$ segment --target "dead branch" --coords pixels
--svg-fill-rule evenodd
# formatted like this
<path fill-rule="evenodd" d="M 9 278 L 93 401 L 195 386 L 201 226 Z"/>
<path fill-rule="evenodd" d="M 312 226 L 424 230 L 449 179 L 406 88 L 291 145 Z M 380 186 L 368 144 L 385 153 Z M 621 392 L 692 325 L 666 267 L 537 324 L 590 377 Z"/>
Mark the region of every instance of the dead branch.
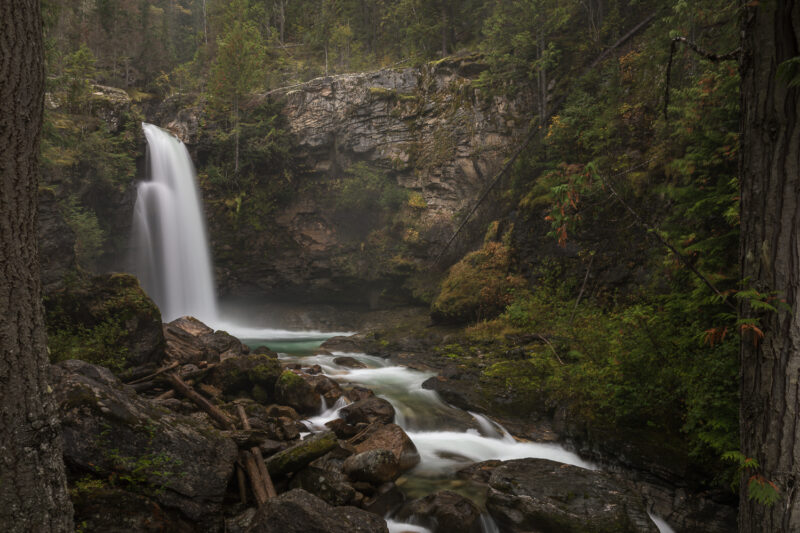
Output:
<path fill-rule="evenodd" d="M 260 449 L 254 445 L 249 451 L 254 456 L 257 468 L 258 481 L 262 486 L 267 498 L 275 498 L 277 494 L 269 474 L 265 465 L 264 459 Z M 244 408 L 241 404 L 237 404 L 237 412 L 245 430 L 252 430 Z M 251 483 L 257 483 L 251 475 Z"/>
<path fill-rule="evenodd" d="M 162 368 L 150 374 L 129 382 L 128 385 L 133 385 L 149 381 L 158 376 L 178 366 L 180 362 L 174 361 L 169 365 Z"/>
<path fill-rule="evenodd" d="M 211 418 L 221 425 L 223 429 L 236 429 L 233 421 L 221 410 L 212 404 L 205 398 L 196 392 L 179 377 L 174 372 L 166 375 L 174 389 L 185 397 L 190 400 L 211 416 Z"/>

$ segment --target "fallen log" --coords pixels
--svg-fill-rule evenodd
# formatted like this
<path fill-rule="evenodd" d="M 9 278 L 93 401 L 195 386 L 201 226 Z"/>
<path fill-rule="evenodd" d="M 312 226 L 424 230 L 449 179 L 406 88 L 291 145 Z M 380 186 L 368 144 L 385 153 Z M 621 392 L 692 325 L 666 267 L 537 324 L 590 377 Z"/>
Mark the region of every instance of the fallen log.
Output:
<path fill-rule="evenodd" d="M 242 461 L 244 463 L 251 482 L 251 487 L 257 503 L 259 507 L 263 506 L 267 501 L 268 497 L 265 484 L 261 476 L 257 463 L 257 461 L 253 454 L 248 451 L 241 451 Z"/>
<path fill-rule="evenodd" d="M 174 361 L 169 365 L 158 370 L 150 374 L 134 380 L 129 382 L 128 385 L 134 385 L 145 382 L 150 381 L 154 378 L 166 372 L 175 368 L 179 365 L 179 361 Z"/>
<path fill-rule="evenodd" d="M 235 430 L 235 425 L 228 415 L 212 404 L 205 398 L 196 392 L 179 377 L 173 373 L 167 375 L 167 376 L 174 389 L 185 397 L 190 400 L 207 413 L 217 422 L 221 425 L 223 429 L 230 429 Z"/>
<path fill-rule="evenodd" d="M 263 456 L 260 449 L 256 446 L 252 446 L 250 450 L 256 461 L 262 484 L 263 483 L 264 489 L 268 498 L 273 498 L 277 496 L 277 494 L 265 464 Z M 240 404 L 237 404 L 237 412 L 242 423 L 243 429 L 248 430 L 252 429 L 247 417 L 244 407 Z"/>

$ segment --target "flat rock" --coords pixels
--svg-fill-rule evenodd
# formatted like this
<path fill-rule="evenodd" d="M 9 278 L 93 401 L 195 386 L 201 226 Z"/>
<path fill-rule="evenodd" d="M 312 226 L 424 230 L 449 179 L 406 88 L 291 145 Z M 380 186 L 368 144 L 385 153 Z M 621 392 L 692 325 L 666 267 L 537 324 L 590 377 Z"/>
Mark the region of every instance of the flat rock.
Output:
<path fill-rule="evenodd" d="M 319 498 L 301 489 L 295 489 L 270 500 L 256 512 L 247 533 L 389 533 L 385 522 L 381 517 L 354 507 L 332 507 Z"/>
<path fill-rule="evenodd" d="M 608 474 L 542 459 L 519 459 L 505 462 L 494 469 L 489 482 L 487 509 L 502 531 L 510 533 L 541 531 L 571 533 L 595 532 L 600 533 L 657 533 L 658 529 L 648 517 L 643 497 L 628 489 Z"/>

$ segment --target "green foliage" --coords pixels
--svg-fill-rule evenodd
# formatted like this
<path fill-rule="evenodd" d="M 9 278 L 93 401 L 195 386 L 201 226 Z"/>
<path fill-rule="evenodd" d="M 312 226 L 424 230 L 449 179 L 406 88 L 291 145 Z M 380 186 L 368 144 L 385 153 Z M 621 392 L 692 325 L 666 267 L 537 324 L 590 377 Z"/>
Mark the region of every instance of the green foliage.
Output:
<path fill-rule="evenodd" d="M 95 67 L 96 59 L 89 48 L 84 43 L 77 50 L 65 56 L 63 77 L 54 85 L 64 87 L 67 108 L 72 112 L 82 112 L 86 110 L 91 94 L 91 81 L 95 76 Z"/>
<path fill-rule="evenodd" d="M 137 336 L 143 334 L 137 327 L 145 323 L 158 324 L 161 320 L 159 310 L 141 289 L 135 277 L 125 274 L 115 274 L 85 280 L 79 279 L 65 291 L 48 297 L 45 304 L 48 345 L 51 362 L 73 359 L 78 359 L 103 366 L 117 372 L 131 365 L 131 347 L 141 341 Z"/>
<path fill-rule="evenodd" d="M 74 248 L 76 260 L 79 266 L 91 271 L 96 259 L 100 256 L 106 236 L 98 221 L 95 213 L 79 205 L 75 197 L 70 197 L 61 203 L 61 212 L 66 222 L 75 235 L 75 243 Z"/>
<path fill-rule="evenodd" d="M 497 315 L 513 302 L 518 292 L 527 285 L 521 276 L 514 273 L 511 251 L 507 245 L 497 242 L 488 242 L 479 250 L 469 254 L 451 268 L 442 284 L 441 290 L 431 306 L 432 316 L 439 321 L 450 322 L 464 322 L 489 318 Z"/>
<path fill-rule="evenodd" d="M 215 109 L 228 110 L 234 113 L 238 113 L 238 106 L 242 99 L 258 86 L 265 59 L 265 50 L 262 44 L 260 34 L 254 24 L 248 21 L 243 21 L 236 20 L 217 41 L 218 53 L 211 67 L 211 71 L 209 87 L 210 95 L 210 102 Z"/>
<path fill-rule="evenodd" d="M 366 163 L 357 163 L 348 169 L 344 175 L 335 186 L 335 195 L 333 201 L 336 209 L 341 212 L 347 212 L 358 214 L 383 211 L 396 211 L 409 199 L 407 190 L 397 185 L 384 171 L 370 166 Z"/>
<path fill-rule="evenodd" d="M 776 73 L 779 80 L 786 82 L 789 88 L 800 86 L 800 56 L 796 56 L 783 62 L 779 65 Z"/>
<path fill-rule="evenodd" d="M 760 465 L 755 459 L 747 457 L 739 451 L 730 451 L 722 455 L 723 460 L 733 463 L 737 466 L 738 472 L 748 475 L 747 492 L 748 499 L 770 508 L 782 498 L 779 490 L 775 483 L 766 479 L 763 475 L 759 473 Z M 734 487 L 739 484 L 740 477 L 737 476 L 732 486 Z"/>

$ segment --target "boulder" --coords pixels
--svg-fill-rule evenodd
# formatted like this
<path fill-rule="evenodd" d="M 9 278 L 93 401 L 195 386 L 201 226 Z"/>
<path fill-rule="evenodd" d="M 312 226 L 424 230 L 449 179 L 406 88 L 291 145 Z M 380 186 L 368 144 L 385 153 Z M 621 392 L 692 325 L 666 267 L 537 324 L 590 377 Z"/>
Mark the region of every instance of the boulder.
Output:
<path fill-rule="evenodd" d="M 363 481 L 377 485 L 396 479 L 400 474 L 399 462 L 397 458 L 391 451 L 382 449 L 372 449 L 349 457 L 344 461 L 343 468 L 345 474 L 352 479 L 358 481 Z"/>
<path fill-rule="evenodd" d="M 331 505 L 338 506 L 346 505 L 352 502 L 356 492 L 350 484 L 348 479 L 344 474 L 337 472 L 312 466 L 308 466 L 298 472 L 293 476 L 289 486 L 292 488 L 300 488 L 322 499 Z"/>
<path fill-rule="evenodd" d="M 328 405 L 332 405 L 336 400 L 344 394 L 338 383 L 332 379 L 317 372 L 310 375 L 307 374 L 302 377 L 314 388 L 314 390 L 325 399 Z"/>
<path fill-rule="evenodd" d="M 425 526 L 435 533 L 448 533 L 452 532 L 469 533 L 481 533 L 480 510 L 471 500 L 455 492 L 444 490 L 407 503 L 394 517 L 399 520 L 405 522 L 413 521 L 413 523 Z"/>
<path fill-rule="evenodd" d="M 364 387 L 358 386 L 354 386 L 346 391 L 345 395 L 351 402 L 355 402 L 374 396 L 374 392 L 370 389 Z"/>
<path fill-rule="evenodd" d="M 270 500 L 258 510 L 252 521 L 247 533 L 389 533 L 386 524 L 381 517 L 354 507 L 332 507 L 319 498 L 301 489 L 295 489 Z"/>
<path fill-rule="evenodd" d="M 166 340 L 166 351 L 167 355 L 183 364 L 196 364 L 203 362 L 217 363 L 230 357 L 235 357 L 249 352 L 249 349 L 234 337 L 223 331 L 215 331 L 194 317 L 181 317 L 164 326 L 164 336 Z"/>
<path fill-rule="evenodd" d="M 159 407 L 156 403 L 136 395 L 132 388 L 124 385 L 107 369 L 81 361 L 71 360 L 51 366 L 51 383 L 54 389 L 61 420 L 65 460 L 71 473 L 87 473 L 131 487 L 167 508 L 176 509 L 193 522 L 197 531 L 213 530 L 220 525 L 223 498 L 232 475 L 238 452 L 236 445 L 209 424 L 204 425 L 202 418 L 183 416 Z"/>
<path fill-rule="evenodd" d="M 302 375 L 286 369 L 279 377 L 276 383 L 274 390 L 275 401 L 281 404 L 291 406 L 299 412 L 305 414 L 316 414 L 322 409 L 322 398 L 319 392 L 315 388 L 314 384 L 308 380 Z"/>
<path fill-rule="evenodd" d="M 81 479 L 69 489 L 74 509 L 74 522 L 81 525 L 81 530 L 108 533 L 127 533 L 135 531 L 168 531 L 176 533 L 191 533 L 197 530 L 195 526 L 180 515 L 177 511 L 165 509 L 152 499 L 140 494 L 109 486 L 102 480 Z"/>
<path fill-rule="evenodd" d="M 374 422 L 360 433 L 348 441 L 358 453 L 369 450 L 382 449 L 391 451 L 397 458 L 400 471 L 404 472 L 416 466 L 420 462 L 420 457 L 415 445 L 402 428 L 395 424 L 382 425 Z"/>
<path fill-rule="evenodd" d="M 282 371 L 280 364 L 277 359 L 261 354 L 251 354 L 237 357 L 231 357 L 224 360 L 210 372 L 207 381 L 210 385 L 217 387 L 228 397 L 234 397 L 241 394 L 247 395 L 262 403 L 266 403 L 272 399 L 275 384 Z"/>
<path fill-rule="evenodd" d="M 66 290 L 49 295 L 45 303 L 48 334 L 48 344 L 53 362 L 71 359 L 79 359 L 111 368 L 118 372 L 130 367 L 160 362 L 164 355 L 164 340 L 159 309 L 140 287 L 137 278 L 128 274 L 111 274 L 77 281 Z"/>
<path fill-rule="evenodd" d="M 270 475 L 278 477 L 302 469 L 312 461 L 324 455 L 333 448 L 337 446 L 338 440 L 333 432 L 323 432 L 309 437 L 295 445 L 268 458 L 265 462 Z"/>
<path fill-rule="evenodd" d="M 338 365 L 343 367 L 359 369 L 367 368 L 367 365 L 360 361 L 352 357 L 348 356 L 341 356 L 333 359 L 333 362 Z"/>
<path fill-rule="evenodd" d="M 370 424 L 376 422 L 386 424 L 394 423 L 395 414 L 395 410 L 391 403 L 384 399 L 374 396 L 361 400 L 357 401 L 343 408 L 340 412 L 342 419 L 347 423 L 353 425 L 360 423 Z"/>
<path fill-rule="evenodd" d="M 390 481 L 383 484 L 376 488 L 374 492 L 370 497 L 363 500 L 360 505 L 363 509 L 380 516 L 387 516 L 402 505 L 405 500 L 404 494 L 395 483 Z"/>
<path fill-rule="evenodd" d="M 539 531 L 617 533 L 658 533 L 657 529 L 647 514 L 642 496 L 631 491 L 608 474 L 542 459 L 519 459 L 505 462 L 494 469 L 489 482 L 487 509 L 502 531 L 512 533 Z"/>

